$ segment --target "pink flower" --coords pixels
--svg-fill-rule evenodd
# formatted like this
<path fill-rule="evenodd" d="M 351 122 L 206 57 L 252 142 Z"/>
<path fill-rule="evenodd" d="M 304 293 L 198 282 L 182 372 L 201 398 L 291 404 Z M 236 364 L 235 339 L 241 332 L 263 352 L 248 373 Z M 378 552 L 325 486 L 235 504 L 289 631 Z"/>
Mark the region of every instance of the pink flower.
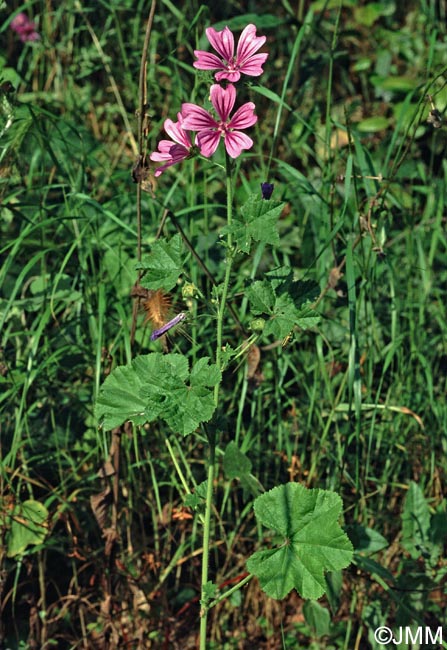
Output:
<path fill-rule="evenodd" d="M 257 117 L 254 113 L 255 105 L 251 102 L 246 103 L 237 110 L 230 120 L 229 116 L 235 104 L 236 94 L 235 87 L 231 84 L 225 89 L 215 83 L 210 90 L 210 99 L 220 121 L 218 121 L 204 109 L 194 104 L 186 103 L 182 104 L 183 128 L 197 131 L 196 142 L 199 147 L 203 156 L 209 157 L 216 151 L 221 137 L 223 137 L 227 152 L 233 158 L 237 158 L 243 149 L 250 149 L 253 145 L 253 141 L 238 129 L 245 129 L 256 123 Z"/>
<path fill-rule="evenodd" d="M 36 24 L 28 19 L 25 13 L 19 13 L 13 19 L 10 24 L 11 29 L 17 33 L 21 41 L 23 42 L 40 40 L 40 36 L 36 29 Z"/>
<path fill-rule="evenodd" d="M 220 56 L 220 58 L 214 54 L 198 50 L 194 51 L 197 61 L 193 63 L 195 68 L 203 70 L 222 70 L 215 75 L 216 81 L 226 79 L 231 82 L 238 82 L 242 73 L 251 76 L 260 76 L 263 72 L 262 65 L 268 57 L 268 53 L 254 54 L 266 41 L 266 36 L 256 37 L 256 25 L 250 24 L 245 27 L 240 36 L 237 47 L 236 56 L 234 56 L 234 36 L 227 26 L 220 33 L 211 27 L 206 29 L 206 34 L 210 43 Z"/>
<path fill-rule="evenodd" d="M 192 156 L 195 148 L 192 143 L 190 137 L 183 128 L 183 118 L 181 113 L 177 113 L 178 121 L 174 122 L 170 119 L 166 119 L 164 123 L 164 129 L 168 135 L 173 139 L 171 140 L 161 140 L 158 145 L 158 151 L 154 152 L 150 155 L 150 160 L 160 162 L 165 161 L 165 164 L 155 170 L 155 177 L 159 176 L 169 167 L 183 160 Z"/>

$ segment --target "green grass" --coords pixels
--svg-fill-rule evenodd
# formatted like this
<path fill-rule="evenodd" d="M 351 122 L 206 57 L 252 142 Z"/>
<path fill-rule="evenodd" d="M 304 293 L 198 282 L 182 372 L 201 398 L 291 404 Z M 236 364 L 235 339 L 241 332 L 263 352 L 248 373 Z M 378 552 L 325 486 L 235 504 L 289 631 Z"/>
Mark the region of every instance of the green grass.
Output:
<path fill-rule="evenodd" d="M 239 18 L 235 33 L 252 20 L 267 38 L 265 74 L 241 85 L 245 99 L 256 102 L 257 125 L 249 132 L 256 144 L 236 165 L 234 203 L 240 207 L 265 179 L 275 183 L 274 199 L 286 202 L 277 226 L 281 245 L 255 244 L 252 253 L 234 258 L 229 300 L 246 330 L 252 318 L 246 288 L 276 266 L 291 265 L 297 278 L 317 281 L 319 324 L 308 330 L 296 329 L 284 346 L 262 338 L 259 382 L 247 381 L 247 363 L 233 362 L 225 372 L 219 398 L 221 436 L 216 450 L 215 497 L 210 549 L 210 579 L 225 591 L 246 573 L 246 560 L 262 544 L 266 534 L 252 515 L 253 493 L 223 471 L 224 450 L 232 439 L 251 461 L 251 472 L 266 491 L 287 480 L 341 494 L 346 526 L 371 528 L 388 546 L 368 552 L 356 545 L 355 563 L 341 573 L 320 604 L 331 614 L 329 623 L 294 592 L 283 601 L 268 599 L 255 579 L 210 610 L 208 648 L 376 648 L 371 632 L 378 626 L 443 625 L 446 605 L 444 544 L 446 528 L 447 339 L 446 128 L 427 123 L 432 100 L 442 115 L 447 105 L 446 70 L 447 31 L 443 3 L 316 2 L 293 9 L 286 1 L 200 5 L 192 0 L 180 8 L 168 1 L 157 5 L 148 53 L 148 153 L 156 149 L 166 117 L 174 118 L 183 101 L 206 102 L 211 76 L 193 69 L 193 50 L 205 47 L 204 28 Z M 125 425 L 114 434 L 99 427 L 93 409 L 102 383 L 114 368 L 155 350 L 140 306 L 133 342 L 131 289 L 137 279 L 138 238 L 136 185 L 130 179 L 136 156 L 139 67 L 149 6 L 140 2 L 67 3 L 50 10 L 44 2 L 34 2 L 25 9 L 37 22 L 42 41 L 23 45 L 8 27 L 9 13 L 0 13 L 5 46 L 0 55 L 2 81 L 11 81 L 17 92 L 1 91 L 0 130 L 1 265 L 0 270 L 1 393 L 0 402 L 0 572 L 3 577 L 0 638 L 9 648 L 102 648 L 125 648 L 195 648 L 199 626 L 203 511 L 185 507 L 185 498 L 207 478 L 207 446 L 204 431 L 182 438 L 160 421 L 140 427 Z M 143 258 L 155 241 L 166 206 L 171 211 L 217 284 L 223 281 L 226 265 L 221 229 L 225 223 L 225 186 L 221 168 L 191 159 L 163 174 L 141 201 Z M 205 356 L 215 359 L 216 294 L 193 254 L 188 254 L 180 284 L 172 292 L 175 311 L 188 310 L 194 315 L 169 345 L 192 363 Z M 48 511 L 48 530 L 43 542 L 28 546 L 23 554 L 6 556 L 14 507 L 28 499 L 38 500 Z M 421 488 L 422 500 L 411 507 L 429 524 L 424 539 L 406 537 L 402 518 L 413 481 Z M 223 330 L 224 343 L 238 347 L 243 338 L 228 311 Z M 181 291 L 187 281 L 199 291 L 189 305 Z M 168 215 L 162 235 L 171 238 L 178 232 Z M 118 535 L 109 547 L 104 530 Z M 34 605 L 42 622 L 33 627 Z M 117 473 L 108 475 L 109 460 Z"/>

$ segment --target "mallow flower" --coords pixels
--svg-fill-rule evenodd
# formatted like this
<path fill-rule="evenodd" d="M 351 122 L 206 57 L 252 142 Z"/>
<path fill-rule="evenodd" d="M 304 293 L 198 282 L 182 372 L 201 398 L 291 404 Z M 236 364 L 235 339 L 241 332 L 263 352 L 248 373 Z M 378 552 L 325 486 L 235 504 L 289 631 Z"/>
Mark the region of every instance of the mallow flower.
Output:
<path fill-rule="evenodd" d="M 150 156 L 150 160 L 158 162 L 166 162 L 161 167 L 157 168 L 154 175 L 158 177 L 169 167 L 190 157 L 195 153 L 195 148 L 192 143 L 189 134 L 183 129 L 183 118 L 181 113 L 177 113 L 178 121 L 174 122 L 170 119 L 166 119 L 164 123 L 164 129 L 168 135 L 173 139 L 171 140 L 161 140 L 158 144 L 158 151 L 153 152 Z"/>
<path fill-rule="evenodd" d="M 21 41 L 23 42 L 40 40 L 40 36 L 36 29 L 36 24 L 29 19 L 25 13 L 22 12 L 17 14 L 11 22 L 10 27 L 13 31 L 17 33 Z"/>
<path fill-rule="evenodd" d="M 224 88 L 217 84 L 212 84 L 210 91 L 210 99 L 219 119 L 217 120 L 203 108 L 191 103 L 182 104 L 183 129 L 197 131 L 196 142 L 203 156 L 209 157 L 216 151 L 221 137 L 223 137 L 227 153 L 233 158 L 237 158 L 243 149 L 250 149 L 253 145 L 253 140 L 239 130 L 249 127 L 256 123 L 257 117 L 254 113 L 255 106 L 254 102 L 247 102 L 238 109 L 230 119 L 230 114 L 234 106 L 236 98 L 236 88 L 231 84 Z"/>
<path fill-rule="evenodd" d="M 219 56 L 205 51 L 197 50 L 193 52 L 198 59 L 192 64 L 195 68 L 203 70 L 219 70 L 215 75 L 216 82 L 226 79 L 230 82 L 238 82 L 242 73 L 251 76 L 260 76 L 263 72 L 262 66 L 268 57 L 268 53 L 254 54 L 267 41 L 265 36 L 256 37 L 256 25 L 250 24 L 245 27 L 240 36 L 235 55 L 234 50 L 234 37 L 230 29 L 226 26 L 220 33 L 211 27 L 206 29 L 206 33 L 208 40 Z"/>

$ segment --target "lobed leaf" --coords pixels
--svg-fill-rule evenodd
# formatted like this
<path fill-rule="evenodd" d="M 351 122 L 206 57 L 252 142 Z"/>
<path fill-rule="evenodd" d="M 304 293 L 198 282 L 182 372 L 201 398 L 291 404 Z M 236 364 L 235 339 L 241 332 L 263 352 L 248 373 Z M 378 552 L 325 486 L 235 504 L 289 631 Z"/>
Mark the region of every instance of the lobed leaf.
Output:
<path fill-rule="evenodd" d="M 315 325 L 319 322 L 319 314 L 309 306 L 319 296 L 319 287 L 314 281 L 294 281 L 292 268 L 280 267 L 266 274 L 266 280 L 256 281 L 248 288 L 246 293 L 254 315 L 263 315 L 269 317 L 265 325 L 264 331 L 265 335 L 272 335 L 277 339 L 285 338 L 296 326 L 306 329 Z"/>
<path fill-rule="evenodd" d="M 326 571 L 338 570 L 348 566 L 352 559 L 353 550 L 351 542 L 338 523 L 342 508 L 341 498 L 335 493 L 316 489 L 309 490 L 295 482 L 276 487 L 255 499 L 254 509 L 257 521 L 277 532 L 284 539 L 278 548 L 257 551 L 249 559 L 247 563 L 248 570 L 258 577 L 262 588 L 271 598 L 282 599 L 294 588 L 305 598 L 317 599 L 324 594 L 326 587 L 324 575 Z"/>
<path fill-rule="evenodd" d="M 107 377 L 100 390 L 95 410 L 95 415 L 105 429 L 112 429 L 129 420 L 139 425 L 161 418 L 173 429 L 185 436 L 195 430 L 201 422 L 206 422 L 213 416 L 215 406 L 212 388 L 220 381 L 221 375 L 215 364 L 210 365 L 207 357 L 198 360 L 190 372 L 187 359 L 182 355 L 153 353 L 136 357 L 129 366 L 119 366 Z"/>
<path fill-rule="evenodd" d="M 176 234 L 171 239 L 161 238 L 153 243 L 150 253 L 144 257 L 142 261 L 136 268 L 146 271 L 147 275 L 142 278 L 141 285 L 145 288 L 153 290 L 162 289 L 169 292 L 176 284 L 178 279 L 182 272 L 184 260 L 183 245 L 180 235 Z"/>
<path fill-rule="evenodd" d="M 279 236 L 276 226 L 284 206 L 284 204 L 276 201 L 260 199 L 255 194 L 241 207 L 240 215 L 236 215 L 231 226 L 227 226 L 222 229 L 222 234 L 232 233 L 239 250 L 245 253 L 249 253 L 253 241 L 262 242 L 268 244 L 275 245 L 279 245 Z"/>

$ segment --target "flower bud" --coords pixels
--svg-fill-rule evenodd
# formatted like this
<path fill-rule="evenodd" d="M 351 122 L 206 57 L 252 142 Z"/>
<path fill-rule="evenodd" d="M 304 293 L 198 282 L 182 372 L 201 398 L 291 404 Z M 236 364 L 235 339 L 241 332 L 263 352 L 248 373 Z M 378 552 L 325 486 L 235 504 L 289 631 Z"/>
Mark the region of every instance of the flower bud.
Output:
<path fill-rule="evenodd" d="M 182 288 L 182 296 L 185 301 L 197 297 L 198 293 L 198 289 L 194 283 L 185 283 Z"/>
<path fill-rule="evenodd" d="M 274 189 L 274 184 L 266 182 L 262 182 L 264 183 L 261 183 L 261 188 L 262 198 L 268 201 L 271 197 Z"/>
<path fill-rule="evenodd" d="M 259 318 L 253 319 L 250 324 L 250 328 L 253 332 L 257 333 L 261 333 L 264 329 L 266 320 L 260 317 Z"/>

